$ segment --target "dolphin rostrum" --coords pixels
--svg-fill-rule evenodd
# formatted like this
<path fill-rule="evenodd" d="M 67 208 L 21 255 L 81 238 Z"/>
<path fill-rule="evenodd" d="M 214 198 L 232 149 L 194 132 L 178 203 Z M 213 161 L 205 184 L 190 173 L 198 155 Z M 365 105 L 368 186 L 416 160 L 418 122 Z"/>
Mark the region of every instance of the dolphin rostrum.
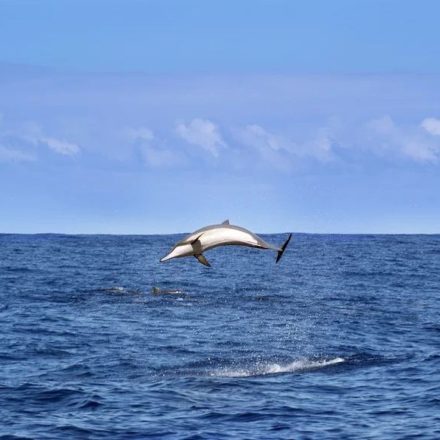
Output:
<path fill-rule="evenodd" d="M 291 238 L 292 234 L 290 234 L 284 244 L 280 247 L 270 244 L 266 242 L 255 234 L 244 228 L 238 226 L 230 225 L 228 219 L 221 224 L 209 226 L 197 230 L 176 244 L 167 255 L 160 260 L 162 262 L 175 258 L 190 256 L 194 256 L 202 264 L 210 267 L 209 263 L 203 254 L 203 252 L 219 246 L 236 245 L 251 247 L 261 249 L 269 249 L 277 251 L 276 263 L 280 260 Z"/>

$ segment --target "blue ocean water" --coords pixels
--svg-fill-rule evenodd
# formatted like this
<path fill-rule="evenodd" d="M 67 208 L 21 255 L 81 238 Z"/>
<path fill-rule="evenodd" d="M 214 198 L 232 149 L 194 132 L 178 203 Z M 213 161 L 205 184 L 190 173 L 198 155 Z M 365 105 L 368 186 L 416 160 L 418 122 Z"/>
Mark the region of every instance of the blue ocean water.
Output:
<path fill-rule="evenodd" d="M 280 264 L 274 265 L 275 252 L 235 247 L 216 249 L 205 253 L 213 268 L 206 268 L 192 258 L 161 263 L 157 262 L 180 236 L 114 236 L 0 235 L 0 438 L 67 438 L 114 439 L 147 438 L 181 439 L 402 438 L 440 439 L 440 236 L 309 235 L 296 233 Z M 181 290 L 173 294 L 151 294 L 152 287 Z M 272 243 L 281 244 L 286 235 L 262 236 Z"/>

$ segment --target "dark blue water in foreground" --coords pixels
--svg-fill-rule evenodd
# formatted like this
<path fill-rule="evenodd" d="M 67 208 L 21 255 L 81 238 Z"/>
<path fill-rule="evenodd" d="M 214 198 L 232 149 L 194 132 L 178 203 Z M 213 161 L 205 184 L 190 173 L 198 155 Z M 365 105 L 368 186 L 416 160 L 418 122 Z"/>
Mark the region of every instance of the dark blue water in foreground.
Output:
<path fill-rule="evenodd" d="M 361 438 L 440 438 L 440 236 L 334 236 L 297 234 L 279 265 L 274 265 L 274 252 L 232 247 L 213 250 L 206 254 L 214 268 L 203 267 L 194 258 L 157 263 L 179 236 L 124 236 L 0 235 L 0 437 L 121 439 L 132 438 L 208 439 Z M 151 295 L 151 287 L 183 290 L 182 294 Z M 282 243 L 285 235 L 264 236 L 269 242 Z"/>

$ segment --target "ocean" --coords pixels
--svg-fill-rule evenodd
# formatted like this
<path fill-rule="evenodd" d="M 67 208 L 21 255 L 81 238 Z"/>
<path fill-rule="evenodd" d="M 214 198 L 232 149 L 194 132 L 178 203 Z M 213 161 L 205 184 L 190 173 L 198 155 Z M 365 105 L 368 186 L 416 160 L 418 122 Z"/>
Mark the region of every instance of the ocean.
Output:
<path fill-rule="evenodd" d="M 69 438 L 110 439 L 440 439 L 440 235 L 327 235 L 295 234 L 281 262 L 275 265 L 275 252 L 236 247 L 218 248 L 205 253 L 213 268 L 204 267 L 191 257 L 159 264 L 159 260 L 182 235 L 144 236 L 67 235 L 47 234 L 29 235 L 1 234 L 0 239 L 0 439 L 52 439 Z M 269 243 L 282 244 L 287 234 L 262 235 Z"/>

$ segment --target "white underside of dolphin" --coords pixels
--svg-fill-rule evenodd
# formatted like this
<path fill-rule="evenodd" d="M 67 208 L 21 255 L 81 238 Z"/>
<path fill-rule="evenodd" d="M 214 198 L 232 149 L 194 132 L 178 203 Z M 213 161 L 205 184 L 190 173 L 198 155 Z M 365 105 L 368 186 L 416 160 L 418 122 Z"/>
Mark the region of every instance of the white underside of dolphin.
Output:
<path fill-rule="evenodd" d="M 270 244 L 266 242 L 255 234 L 244 228 L 232 225 L 227 220 L 221 224 L 209 226 L 200 229 L 194 232 L 175 244 L 171 251 L 159 261 L 162 262 L 175 258 L 194 256 L 202 265 L 211 266 L 203 254 L 207 250 L 220 246 L 235 245 L 251 247 L 261 249 L 270 249 L 278 252 L 276 262 L 278 262 L 283 254 L 291 238 L 291 233 L 281 247 Z"/>

